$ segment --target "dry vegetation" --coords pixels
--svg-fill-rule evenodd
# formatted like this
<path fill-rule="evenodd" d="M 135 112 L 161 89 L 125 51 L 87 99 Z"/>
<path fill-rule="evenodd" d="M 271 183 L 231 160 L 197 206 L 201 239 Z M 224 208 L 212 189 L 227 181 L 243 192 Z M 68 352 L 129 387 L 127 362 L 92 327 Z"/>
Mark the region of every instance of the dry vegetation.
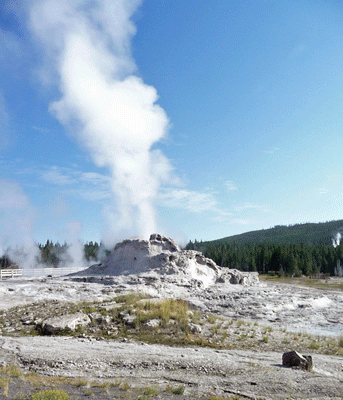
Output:
<path fill-rule="evenodd" d="M 201 313 L 184 301 L 171 299 L 148 299 L 141 295 L 132 294 L 118 297 L 106 302 L 82 303 L 73 304 L 69 303 L 45 302 L 23 307 L 16 307 L 7 312 L 0 313 L 0 320 L 3 335 L 44 335 L 43 321 L 52 315 L 56 316 L 61 315 L 71 314 L 81 311 L 90 316 L 92 323 L 85 327 L 79 327 L 74 331 L 63 330 L 59 335 L 69 335 L 89 337 L 100 339 L 119 339 L 123 338 L 151 343 L 155 343 L 180 346 L 185 345 L 209 347 L 220 349 L 242 349 L 284 352 L 290 349 L 305 352 L 335 355 L 343 355 L 343 338 L 316 337 L 306 334 L 289 332 L 285 330 L 280 330 L 237 319 L 229 319 L 210 314 Z"/>
<path fill-rule="evenodd" d="M 337 277 L 318 278 L 304 277 L 306 276 L 296 278 L 294 277 L 280 277 L 279 275 L 275 274 L 261 275 L 260 273 L 259 277 L 260 281 L 270 282 L 274 283 L 287 284 L 293 285 L 313 288 L 325 290 L 334 290 L 343 291 L 343 278 Z"/>
<path fill-rule="evenodd" d="M 136 341 L 182 346 L 200 346 L 221 349 L 231 349 L 281 352 L 292 350 L 297 350 L 303 353 L 317 354 L 343 355 L 343 337 L 339 338 L 316 337 L 305 334 L 288 332 L 242 320 L 224 318 L 217 315 L 203 313 L 197 310 L 190 304 L 182 300 L 149 298 L 138 293 L 115 297 L 109 301 L 97 302 L 65 303 L 54 301 L 12 308 L 11 310 L 0 312 L 0 321 L 3 335 L 19 336 L 44 335 L 44 320 L 50 317 L 76 313 L 81 311 L 90 316 L 92 322 L 88 326 L 72 331 L 61 331 L 60 335 L 68 335 L 93 338 L 99 340 L 119 340 L 128 339 Z M 97 382 L 91 382 L 87 380 L 62 377 L 41 376 L 33 372 L 24 372 L 14 365 L 0 367 L 0 393 L 6 398 L 18 400 L 58 400 L 79 399 L 90 396 L 97 399 L 134 399 L 147 400 L 151 398 L 175 399 L 182 398 L 185 388 L 183 384 L 138 387 L 125 380 L 117 380 Z M 221 400 L 222 398 L 215 396 L 201 398 L 203 399 Z M 239 395 L 226 398 L 240 400 Z"/>
<path fill-rule="evenodd" d="M 85 398 L 108 399 L 131 399 L 148 400 L 155 397 L 162 398 L 169 400 L 174 400 L 181 397 L 184 393 L 185 387 L 181 384 L 173 386 L 167 385 L 164 387 L 155 386 L 135 387 L 131 386 L 126 380 L 119 380 L 100 382 L 53 376 L 42 376 L 32 372 L 24 373 L 16 365 L 12 364 L 11 365 L 0 368 L 0 397 L 16 400 L 68 400 Z M 216 396 L 200 397 L 203 400 L 207 399 L 212 400 L 223 400 L 227 399 L 236 400 L 242 399 L 237 394 L 232 397 L 220 397 Z"/>

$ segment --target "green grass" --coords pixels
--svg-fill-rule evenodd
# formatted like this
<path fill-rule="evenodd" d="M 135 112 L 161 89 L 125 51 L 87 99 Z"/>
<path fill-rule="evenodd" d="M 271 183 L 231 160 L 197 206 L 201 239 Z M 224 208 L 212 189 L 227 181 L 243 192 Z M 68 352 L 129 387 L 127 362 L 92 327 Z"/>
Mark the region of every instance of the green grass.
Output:
<path fill-rule="evenodd" d="M 318 350 L 320 348 L 320 344 L 317 342 L 316 341 L 312 341 L 310 344 L 310 346 L 309 346 L 311 350 Z"/>
<path fill-rule="evenodd" d="M 215 324 L 217 320 L 217 316 L 216 318 L 213 314 L 208 314 L 207 317 L 207 321 L 211 324 Z"/>
<path fill-rule="evenodd" d="M 262 340 L 260 340 L 264 343 L 268 343 L 269 341 L 269 337 L 267 336 L 263 336 Z"/>
<path fill-rule="evenodd" d="M 32 400 L 70 400 L 70 396 L 65 392 L 61 390 L 45 390 L 36 393 L 32 396 Z"/>
<path fill-rule="evenodd" d="M 183 395 L 185 388 L 183 385 L 179 385 L 175 387 L 173 387 L 167 386 L 166 391 L 168 393 L 174 394 L 177 395 Z"/>
<path fill-rule="evenodd" d="M 14 378 L 18 378 L 22 376 L 21 370 L 19 369 L 17 365 L 13 364 L 11 364 L 7 366 L 0 367 L 0 389 L 3 389 L 3 396 L 6 397 L 8 396 L 9 385 L 10 381 Z"/>
<path fill-rule="evenodd" d="M 125 381 L 126 382 L 121 383 L 119 387 L 124 391 L 128 391 L 130 388 L 131 387 L 129 383 Z"/>
<path fill-rule="evenodd" d="M 183 300 L 167 299 L 160 302 L 155 302 L 149 301 L 142 303 L 136 303 L 135 306 L 138 320 L 141 325 L 151 319 L 158 319 L 162 321 L 164 326 L 168 323 L 171 319 L 178 322 L 182 322 L 190 320 L 187 312 L 190 310 L 189 305 Z"/>
<path fill-rule="evenodd" d="M 142 389 L 142 391 L 143 395 L 151 397 L 153 396 L 157 396 L 159 393 L 160 392 L 158 387 L 156 386 L 149 386 L 147 387 Z"/>
<path fill-rule="evenodd" d="M 261 326 L 257 323 L 250 323 L 243 320 L 223 318 L 216 315 L 203 313 L 193 309 L 191 305 L 184 301 L 175 299 L 156 299 L 148 298 L 138 293 L 115 297 L 110 300 L 101 302 L 82 302 L 75 304 L 49 302 L 31 305 L 30 308 L 24 307 L 14 307 L 6 317 L 12 325 L 19 325 L 23 314 L 27 312 L 33 315 L 33 319 L 44 319 L 54 315 L 70 314 L 76 310 L 86 313 L 96 313 L 103 316 L 103 322 L 94 321 L 89 325 L 72 332 L 63 331 L 60 335 L 68 335 L 77 336 L 81 333 L 87 336 L 95 338 L 103 338 L 108 340 L 124 338 L 141 341 L 151 344 L 155 343 L 174 346 L 194 346 L 221 349 L 246 349 L 258 351 L 287 351 L 291 348 L 298 351 L 310 351 L 324 354 L 343 355 L 343 336 L 338 339 L 318 337 L 279 330 Z M 9 366 L 6 371 L 0 368 L 0 382 L 4 386 L 10 377 L 20 373 L 14 366 Z M 131 325 L 126 324 L 120 314 L 123 311 L 136 316 L 136 321 Z M 34 334 L 39 335 L 43 334 L 41 327 L 37 326 L 34 330 L 27 328 L 26 335 Z M 190 332 L 190 322 L 201 325 L 201 332 Z M 147 321 L 157 319 L 160 323 L 154 327 L 146 326 Z M 84 387 L 84 382 L 79 381 L 79 385 Z M 0 311 L 0 324 L 2 315 Z M 34 380 L 33 375 L 29 378 Z M 25 379 L 29 379 L 26 375 Z"/>
<path fill-rule="evenodd" d="M 74 381 L 73 379 L 70 383 L 74 386 L 79 387 L 86 386 L 88 385 L 88 381 L 80 379 L 76 380 Z"/>

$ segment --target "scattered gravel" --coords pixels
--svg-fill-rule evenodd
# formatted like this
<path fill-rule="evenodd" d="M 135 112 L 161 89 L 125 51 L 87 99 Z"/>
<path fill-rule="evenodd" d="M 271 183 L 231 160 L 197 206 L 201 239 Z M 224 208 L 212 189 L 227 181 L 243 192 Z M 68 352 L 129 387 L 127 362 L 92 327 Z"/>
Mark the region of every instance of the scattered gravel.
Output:
<path fill-rule="evenodd" d="M 126 381 L 132 386 L 140 387 L 154 385 L 161 387 L 177 383 L 185 385 L 185 394 L 227 396 L 235 393 L 251 398 L 270 399 L 301 398 L 316 399 L 338 398 L 343 396 L 343 357 L 317 355 L 313 357 L 314 369 L 310 372 L 282 367 L 282 354 L 275 352 L 261 352 L 230 350 L 217 350 L 205 348 L 187 347 L 183 348 L 157 345 L 148 345 L 141 343 L 110 341 L 99 341 L 80 338 L 60 337 L 20 337 L 16 338 L 2 337 L 0 359 L 3 362 L 7 361 L 8 354 L 15 355 L 21 366 L 27 370 L 34 371 L 44 375 L 53 375 L 102 381 Z"/>

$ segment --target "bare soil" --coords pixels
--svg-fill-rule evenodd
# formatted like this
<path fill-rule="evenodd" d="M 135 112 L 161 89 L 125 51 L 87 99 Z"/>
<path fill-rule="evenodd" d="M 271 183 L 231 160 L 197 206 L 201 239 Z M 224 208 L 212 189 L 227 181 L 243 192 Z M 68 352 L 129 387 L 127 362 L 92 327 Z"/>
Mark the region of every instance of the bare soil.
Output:
<path fill-rule="evenodd" d="M 17 329 L 18 318 L 13 318 L 14 311 L 9 304 L 4 308 L 7 316 L 2 323 L 7 325 L 7 336 L 0 336 L 0 365 L 17 364 L 23 372 L 23 377 L 11 376 L 6 397 L 6 387 L 0 389 L 4 393 L 0 398 L 29 400 L 33 392 L 47 388 L 57 388 L 65 390 L 74 400 L 89 397 L 102 400 L 116 398 L 145 399 L 149 398 L 164 399 L 200 398 L 271 399 L 343 399 L 343 356 L 339 347 L 336 353 L 333 346 L 329 354 L 325 354 L 326 342 L 317 348 L 315 343 L 321 343 L 319 338 L 298 336 L 290 332 L 277 330 L 277 320 L 273 330 L 266 330 L 256 340 L 256 330 L 263 332 L 263 328 L 254 323 L 246 324 L 240 323 L 226 328 L 233 339 L 231 348 L 219 348 L 220 338 L 213 328 L 202 326 L 203 332 L 212 332 L 217 348 L 190 346 L 170 346 L 158 344 L 148 344 L 133 338 L 105 339 L 88 335 L 79 337 L 63 336 L 20 336 Z M 338 297 L 330 297 L 329 302 L 320 289 L 311 289 L 309 294 L 301 288 L 298 297 L 296 287 L 269 283 L 258 292 L 258 287 L 251 290 L 252 299 L 248 301 L 248 288 L 241 292 L 236 289 L 233 293 L 236 310 L 246 310 L 250 320 L 256 306 L 262 316 L 263 299 L 258 303 L 257 295 L 271 298 L 271 293 L 277 300 L 284 292 L 296 297 L 284 316 L 290 319 L 293 311 L 304 325 L 309 314 L 322 316 L 321 323 L 332 319 L 333 306 L 339 307 Z M 111 286 L 105 292 L 96 286 L 76 283 L 62 285 L 56 283 L 49 285 L 45 282 L 43 287 L 49 298 L 39 291 L 39 283 L 35 283 L 35 289 L 40 296 L 40 304 L 44 307 L 46 298 L 51 299 L 55 294 L 66 300 L 66 293 L 82 301 L 87 295 L 94 300 L 104 296 L 112 297 L 116 289 Z M 312 372 L 282 367 L 282 352 L 294 349 L 295 342 L 299 351 L 307 355 L 312 355 L 314 368 Z M 21 293 L 13 282 L 7 285 L 12 290 L 4 292 L 8 301 L 12 293 Z M 248 348 L 244 344 L 253 339 L 258 341 L 259 346 Z M 170 392 L 179 387 L 184 389 L 183 394 L 177 395 Z M 329 322 L 338 327 L 340 315 L 337 310 L 334 322 Z M 236 312 L 227 296 L 226 301 L 231 313 Z M 310 306 L 318 298 L 321 308 Z M 30 294 L 30 285 L 20 288 Z M 61 308 L 61 300 L 55 300 L 57 309 Z M 22 304 L 17 295 L 15 304 Z M 26 319 L 24 315 L 21 322 L 25 327 Z M 27 294 L 24 303 L 29 304 Z M 271 320 L 268 307 L 267 317 Z M 222 309 L 215 304 L 216 310 Z M 228 313 L 227 305 L 223 310 Z M 216 317 L 222 316 L 218 311 Z M 264 321 L 261 317 L 257 322 Z M 285 311 L 280 307 L 280 313 Z M 287 334 L 290 340 L 286 342 Z"/>

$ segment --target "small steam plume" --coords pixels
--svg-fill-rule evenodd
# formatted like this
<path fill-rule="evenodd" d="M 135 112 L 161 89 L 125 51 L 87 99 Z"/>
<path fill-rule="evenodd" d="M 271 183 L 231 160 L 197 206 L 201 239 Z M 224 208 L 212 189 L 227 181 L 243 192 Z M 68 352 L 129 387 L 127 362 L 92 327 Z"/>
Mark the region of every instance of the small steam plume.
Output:
<path fill-rule="evenodd" d="M 340 243 L 342 236 L 340 232 L 338 232 L 332 240 L 332 243 L 334 247 L 336 247 L 340 245 Z"/>
<path fill-rule="evenodd" d="M 35 217 L 35 213 L 31 205 L 28 197 L 24 192 L 21 186 L 15 181 L 0 179 L 0 229 L 1 233 L 0 242 L 0 257 L 5 255 L 13 262 L 18 264 L 22 268 L 32 268 L 36 262 L 36 259 L 39 253 L 39 249 L 32 239 L 32 233 Z"/>
<path fill-rule="evenodd" d="M 116 231 L 123 230 L 146 237 L 156 230 L 156 223 L 154 203 L 161 184 L 169 179 L 172 168 L 167 158 L 158 150 L 151 147 L 166 135 L 168 129 L 169 121 L 164 111 L 156 102 L 158 98 L 155 88 L 144 83 L 140 77 L 132 75 L 136 68 L 130 52 L 130 40 L 137 30 L 130 19 L 142 0 L 34 0 L 30 10 L 30 24 L 32 31 L 45 51 L 45 77 L 49 68 L 61 94 L 61 98 L 50 105 L 50 111 L 63 125 L 69 128 L 89 151 L 95 164 L 100 167 L 108 167 L 112 177 L 112 189 L 116 202 Z"/>
<path fill-rule="evenodd" d="M 86 268 L 89 266 L 84 257 L 84 246 L 78 238 L 82 229 L 82 224 L 78 221 L 69 223 L 67 227 L 69 231 L 69 240 L 68 238 L 69 245 L 65 254 L 62 254 L 61 259 L 63 264 L 67 267 L 78 270 Z"/>

